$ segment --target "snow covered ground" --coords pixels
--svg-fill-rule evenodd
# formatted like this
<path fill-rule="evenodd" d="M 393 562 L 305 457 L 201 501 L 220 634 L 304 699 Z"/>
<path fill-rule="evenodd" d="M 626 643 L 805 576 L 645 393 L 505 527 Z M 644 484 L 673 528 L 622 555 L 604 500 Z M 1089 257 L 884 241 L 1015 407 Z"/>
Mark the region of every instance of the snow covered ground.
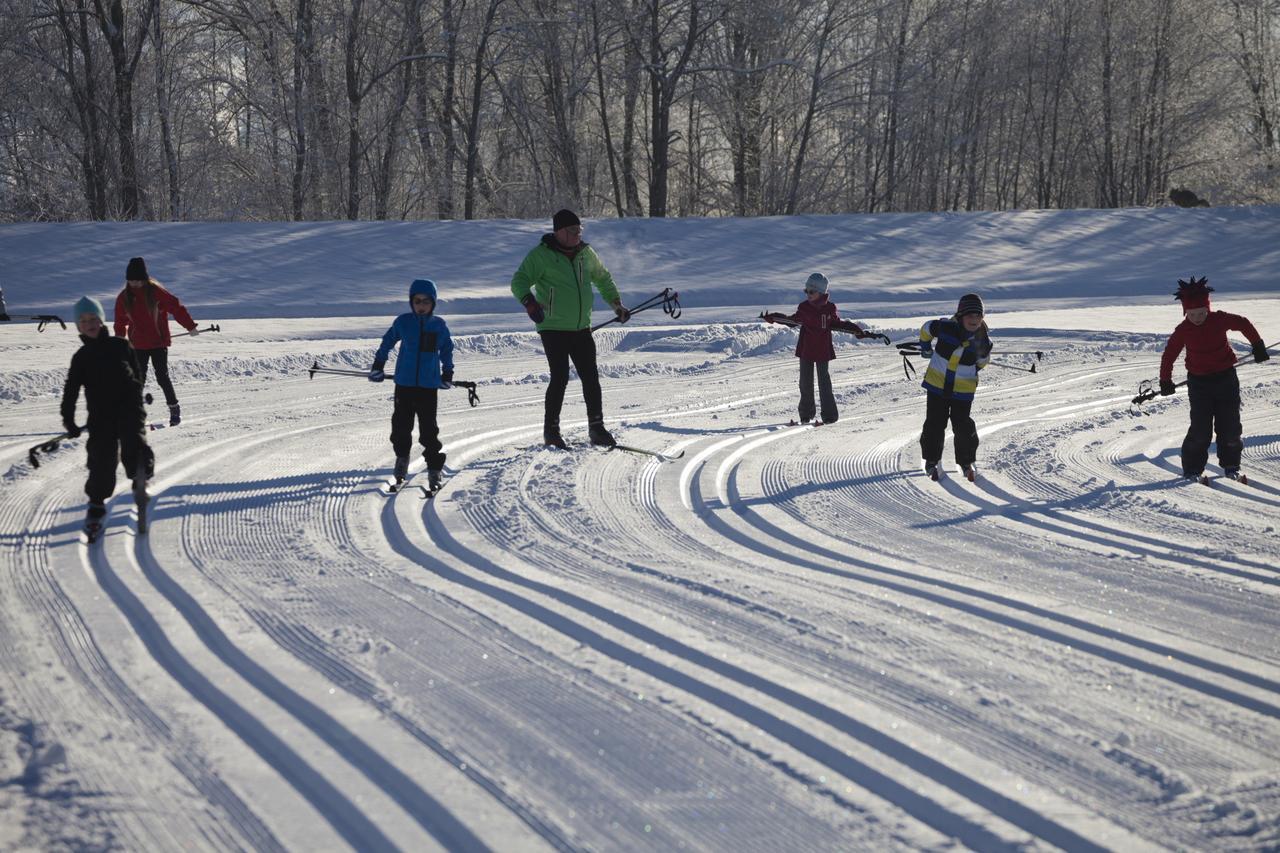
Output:
<path fill-rule="evenodd" d="M 9 311 L 63 313 L 84 291 L 109 301 L 134 253 L 220 333 L 176 340 L 172 356 L 185 422 L 149 434 L 158 458 L 151 532 L 137 537 L 127 492 L 116 496 L 102 541 L 82 544 L 84 441 L 67 442 L 33 471 L 26 448 L 59 429 L 58 392 L 77 341 L 72 330 L 0 323 L 0 849 L 544 850 L 1278 849 L 1280 833 L 1280 359 L 1240 368 L 1250 486 L 1185 484 L 1176 474 L 1188 414 L 1184 395 L 1129 407 L 1181 313 L 1170 297 L 1177 277 L 1208 275 L 1218 308 L 1250 316 L 1269 344 L 1280 339 L 1280 208 L 588 222 L 587 233 L 632 303 L 667 285 L 679 290 L 686 312 L 674 322 L 657 310 L 597 332 L 610 426 L 624 443 L 682 456 L 674 461 L 587 448 L 578 384 L 565 399 L 570 453 L 539 447 L 546 362 L 506 284 L 541 223 L 23 225 L 0 228 Z M 1037 374 L 987 369 L 974 410 L 981 428 L 980 479 L 929 481 L 918 471 L 923 392 L 885 345 L 842 341 L 832 370 L 842 418 L 821 428 L 787 426 L 797 405 L 793 331 L 752 322 L 760 309 L 791 309 L 810 270 L 827 271 L 841 313 L 904 340 L 968 289 L 983 293 L 998 351 L 1044 350 Z M 432 502 L 410 489 L 388 497 L 390 385 L 306 373 L 313 361 L 361 369 L 417 276 L 434 277 L 457 342 L 457 377 L 481 383 L 475 409 L 460 389 L 441 395 L 449 481 Z"/>

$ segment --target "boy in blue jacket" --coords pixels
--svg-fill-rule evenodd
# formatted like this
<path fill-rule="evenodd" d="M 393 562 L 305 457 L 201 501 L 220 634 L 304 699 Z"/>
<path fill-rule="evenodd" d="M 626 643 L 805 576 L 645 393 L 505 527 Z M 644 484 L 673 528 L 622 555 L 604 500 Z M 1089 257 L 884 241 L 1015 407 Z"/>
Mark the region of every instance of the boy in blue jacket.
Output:
<path fill-rule="evenodd" d="M 437 293 L 436 285 L 430 280 L 420 279 L 413 282 L 409 291 L 412 311 L 398 316 L 383 337 L 368 377 L 371 382 L 382 382 L 385 378 L 384 367 L 391 350 L 400 342 L 400 349 L 394 374 L 395 389 L 390 438 L 396 457 L 394 474 L 397 486 L 407 477 L 414 419 L 418 420 L 419 434 L 429 475 L 429 490 L 436 491 L 442 484 L 442 470 L 446 460 L 436 419 L 438 389 L 449 388 L 453 377 L 453 346 L 446 321 L 434 315 Z"/>

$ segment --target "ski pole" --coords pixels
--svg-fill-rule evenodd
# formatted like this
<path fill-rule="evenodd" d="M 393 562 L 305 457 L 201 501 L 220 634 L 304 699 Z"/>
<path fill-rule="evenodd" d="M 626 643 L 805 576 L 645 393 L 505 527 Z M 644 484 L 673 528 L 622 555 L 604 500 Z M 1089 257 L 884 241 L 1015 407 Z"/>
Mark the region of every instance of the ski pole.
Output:
<path fill-rule="evenodd" d="M 312 368 L 309 368 L 310 378 L 313 379 L 316 373 L 322 373 L 334 375 L 356 376 L 366 378 L 367 380 L 369 373 L 366 371 L 360 371 L 348 369 L 343 369 L 323 367 L 319 365 L 318 360 L 314 360 Z"/>
<path fill-rule="evenodd" d="M 1140 382 L 1138 395 L 1133 398 L 1130 405 L 1135 406 L 1161 395 L 1156 380 L 1147 379 Z M 1254 361 L 1252 354 L 1239 357 L 1233 364 L 1233 368 L 1245 365 Z M 1264 350 L 1269 351 L 1280 346 L 1280 340 L 1275 343 L 1265 346 Z M 1188 379 L 1174 384 L 1174 389 L 1187 385 Z"/>
<path fill-rule="evenodd" d="M 987 364 L 1008 369 L 1031 373 L 1037 373 L 1036 366 L 1033 362 L 1029 367 L 1025 367 L 995 360 L 989 360 Z"/>
<path fill-rule="evenodd" d="M 679 294 L 665 287 L 662 291 L 633 308 L 628 309 L 628 319 L 636 314 L 660 305 L 665 313 L 673 320 L 678 318 L 681 314 L 681 307 L 679 303 Z M 592 332 L 612 323 L 621 322 L 620 318 L 616 317 L 591 327 Z"/>
<path fill-rule="evenodd" d="M 57 450 L 62 440 L 69 440 L 73 438 L 70 433 L 63 432 L 30 448 L 28 452 L 28 459 L 33 469 L 40 466 L 38 453 L 49 453 Z M 79 428 L 82 432 L 87 429 L 87 425 Z"/>
<path fill-rule="evenodd" d="M 479 399 L 476 389 L 478 383 L 467 381 L 461 381 L 455 380 L 448 383 L 451 386 L 465 388 L 468 392 L 468 401 L 471 407 L 477 406 Z"/>
<path fill-rule="evenodd" d="M 64 331 L 67 327 L 66 324 L 60 317 L 50 314 L 34 315 L 0 314 L 0 321 L 29 320 L 38 322 L 37 332 L 43 332 L 47 324 L 57 322 Z"/>
<path fill-rule="evenodd" d="M 195 331 L 204 332 L 220 332 L 220 325 L 212 324 L 203 329 L 198 329 Z M 179 337 L 193 335 L 192 330 L 171 335 L 171 338 L 175 338 Z"/>
<path fill-rule="evenodd" d="M 1000 350 L 1003 354 L 1010 355 L 1034 355 L 1037 361 L 1043 360 L 1044 355 L 1044 351 L 1015 351 L 1002 349 Z"/>
<path fill-rule="evenodd" d="M 867 338 L 881 340 L 888 346 L 892 343 L 886 334 L 867 331 L 857 327 L 852 321 L 841 321 L 850 325 L 831 326 L 831 330 L 849 333 L 854 335 L 859 339 Z M 763 311 L 759 314 L 759 319 L 793 328 L 797 328 L 802 324 L 781 313 L 769 314 Z"/>

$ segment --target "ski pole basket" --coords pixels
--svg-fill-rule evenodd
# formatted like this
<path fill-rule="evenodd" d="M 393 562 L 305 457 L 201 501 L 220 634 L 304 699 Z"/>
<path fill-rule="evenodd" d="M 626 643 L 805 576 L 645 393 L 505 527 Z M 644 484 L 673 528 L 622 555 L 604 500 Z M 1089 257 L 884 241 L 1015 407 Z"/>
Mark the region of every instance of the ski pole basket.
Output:
<path fill-rule="evenodd" d="M 40 464 L 39 454 L 44 453 L 52 453 L 58 449 L 61 441 L 72 438 L 69 434 L 64 432 L 34 446 L 29 449 L 28 454 L 28 460 L 32 468 L 38 468 Z M 81 427 L 82 430 L 87 427 Z"/>
<path fill-rule="evenodd" d="M 476 407 L 479 401 L 477 390 L 477 383 L 468 381 L 458 381 L 456 380 L 449 383 L 451 386 L 465 388 L 468 392 L 468 401 L 471 407 Z"/>

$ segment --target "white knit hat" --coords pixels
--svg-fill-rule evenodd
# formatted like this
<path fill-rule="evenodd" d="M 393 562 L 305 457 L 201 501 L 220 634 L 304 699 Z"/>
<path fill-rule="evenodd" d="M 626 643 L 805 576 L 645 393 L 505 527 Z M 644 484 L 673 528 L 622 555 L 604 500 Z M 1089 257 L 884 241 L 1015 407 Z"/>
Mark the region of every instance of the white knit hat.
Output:
<path fill-rule="evenodd" d="M 816 272 L 810 275 L 807 280 L 804 287 L 805 291 L 812 291 L 825 294 L 828 290 L 828 279 L 824 274 Z"/>

